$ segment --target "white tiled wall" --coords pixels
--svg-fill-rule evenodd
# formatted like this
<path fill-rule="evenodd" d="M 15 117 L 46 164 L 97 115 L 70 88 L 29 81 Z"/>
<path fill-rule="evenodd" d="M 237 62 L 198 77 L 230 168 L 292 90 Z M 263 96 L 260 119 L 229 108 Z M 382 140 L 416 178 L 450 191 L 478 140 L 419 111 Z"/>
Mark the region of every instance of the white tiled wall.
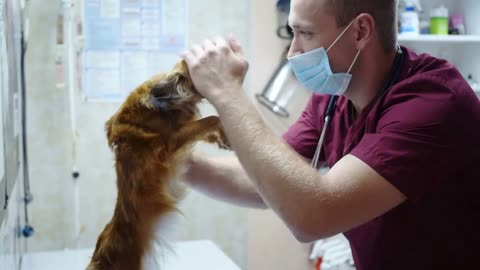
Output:
<path fill-rule="evenodd" d="M 21 212 L 22 211 L 20 199 L 21 199 L 19 187 L 21 181 L 18 181 L 12 192 L 12 196 L 9 204 L 5 218 L 0 227 L 0 270 L 20 270 L 20 258 L 23 247 L 23 239 L 19 238 L 18 231 L 20 227 L 20 220 L 23 216 Z"/>

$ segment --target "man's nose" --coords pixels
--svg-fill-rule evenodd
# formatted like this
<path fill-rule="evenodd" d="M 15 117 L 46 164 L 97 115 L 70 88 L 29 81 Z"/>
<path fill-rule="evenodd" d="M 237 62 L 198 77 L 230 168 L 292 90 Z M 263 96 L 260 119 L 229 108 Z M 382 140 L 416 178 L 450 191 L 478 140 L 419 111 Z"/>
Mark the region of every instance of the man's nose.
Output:
<path fill-rule="evenodd" d="M 289 58 L 298 55 L 302 54 L 303 52 L 299 47 L 297 43 L 294 38 L 291 43 L 288 51 L 287 56 Z"/>

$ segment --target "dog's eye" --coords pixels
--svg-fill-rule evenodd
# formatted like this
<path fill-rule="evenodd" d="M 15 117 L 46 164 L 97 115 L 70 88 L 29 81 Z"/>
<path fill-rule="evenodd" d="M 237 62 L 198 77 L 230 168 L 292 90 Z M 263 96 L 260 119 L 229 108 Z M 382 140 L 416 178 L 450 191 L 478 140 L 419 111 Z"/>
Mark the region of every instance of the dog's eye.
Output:
<path fill-rule="evenodd" d="M 175 83 L 176 82 L 167 80 L 158 83 L 152 87 L 151 91 L 151 95 L 156 98 L 167 96 L 170 96 L 173 89 L 175 89 Z"/>
<path fill-rule="evenodd" d="M 152 102 L 156 109 L 160 110 L 164 110 L 168 109 L 168 106 L 171 105 L 181 99 L 179 96 L 166 96 L 164 97 L 152 97 Z"/>
<path fill-rule="evenodd" d="M 152 103 L 157 110 L 164 111 L 168 110 L 170 105 L 175 103 L 181 99 L 176 90 L 176 82 L 167 80 L 157 83 L 151 90 L 151 97 Z"/>

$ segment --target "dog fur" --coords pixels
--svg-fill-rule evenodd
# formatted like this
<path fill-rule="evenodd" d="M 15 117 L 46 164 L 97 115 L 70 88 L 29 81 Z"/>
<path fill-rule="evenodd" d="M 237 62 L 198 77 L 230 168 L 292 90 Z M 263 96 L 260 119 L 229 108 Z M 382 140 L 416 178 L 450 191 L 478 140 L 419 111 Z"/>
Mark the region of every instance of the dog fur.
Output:
<path fill-rule="evenodd" d="M 180 61 L 171 72 L 157 75 L 136 88 L 128 97 L 117 112 L 106 122 L 106 132 L 109 145 L 115 156 L 115 166 L 117 177 L 117 198 L 113 216 L 98 238 L 92 258 L 87 270 L 144 270 L 143 258 L 152 247 L 152 241 L 159 238 L 155 233 L 156 222 L 176 210 L 176 205 L 183 193 L 176 178 L 189 157 L 194 143 L 201 140 L 216 144 L 221 148 L 228 149 L 229 147 L 218 116 L 211 116 L 201 119 L 197 106 L 202 97 L 194 88 L 184 61 Z"/>

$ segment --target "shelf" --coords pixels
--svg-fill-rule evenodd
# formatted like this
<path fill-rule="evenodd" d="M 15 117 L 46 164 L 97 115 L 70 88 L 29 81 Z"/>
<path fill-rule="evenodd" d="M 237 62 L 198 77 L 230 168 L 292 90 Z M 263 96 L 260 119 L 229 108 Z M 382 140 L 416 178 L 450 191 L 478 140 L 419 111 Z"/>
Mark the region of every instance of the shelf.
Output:
<path fill-rule="evenodd" d="M 410 35 L 405 35 L 399 34 L 398 37 L 399 42 L 431 42 L 454 43 L 476 43 L 476 42 L 480 43 L 480 35 L 416 35 L 418 36 Z"/>

